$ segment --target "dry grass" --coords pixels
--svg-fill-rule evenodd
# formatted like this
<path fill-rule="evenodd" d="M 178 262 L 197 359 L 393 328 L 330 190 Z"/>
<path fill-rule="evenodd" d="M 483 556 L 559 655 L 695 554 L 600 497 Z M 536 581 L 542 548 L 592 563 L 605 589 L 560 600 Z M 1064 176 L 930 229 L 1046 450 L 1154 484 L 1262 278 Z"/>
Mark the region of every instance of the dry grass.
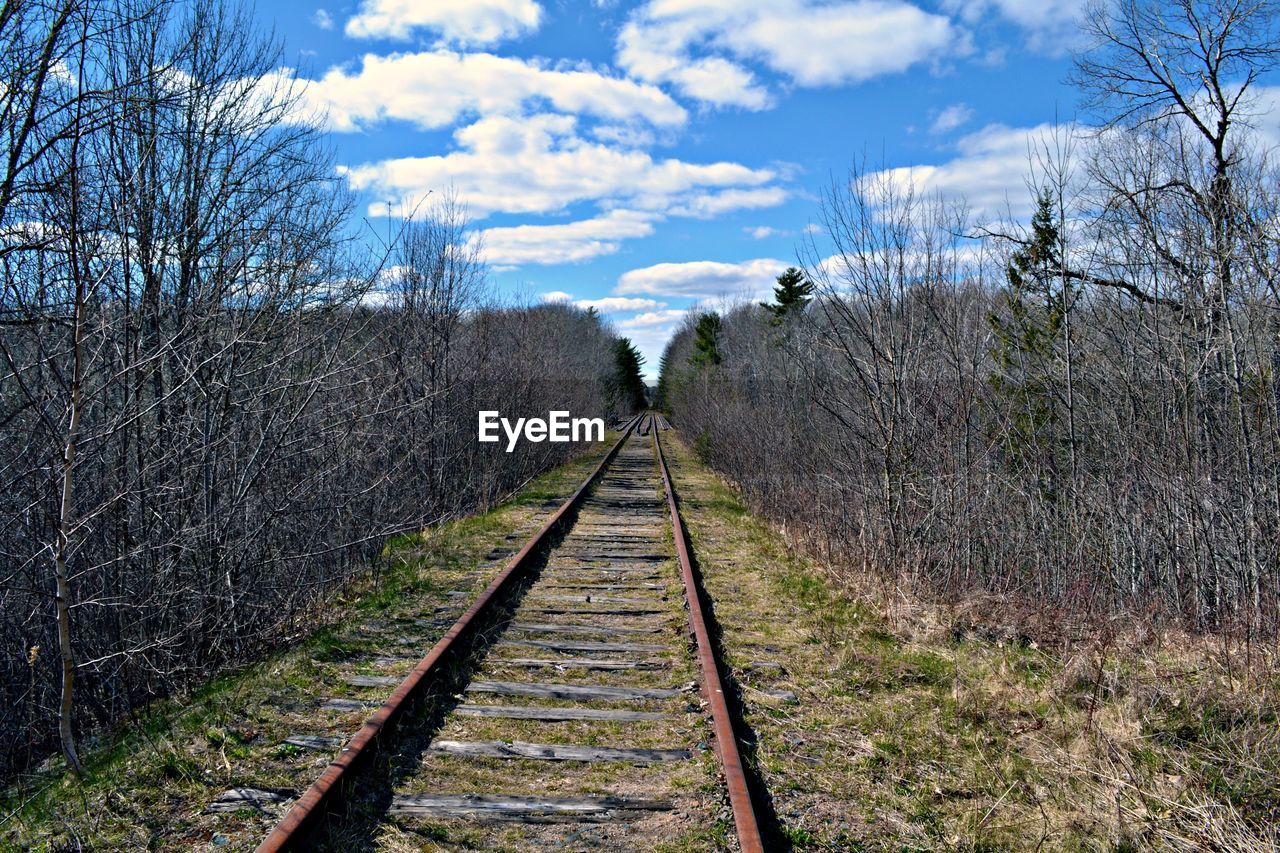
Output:
<path fill-rule="evenodd" d="M 930 605 L 846 575 L 796 555 L 777 532 L 747 514 L 733 491 L 676 441 L 672 443 L 673 469 L 706 583 L 725 633 L 726 652 L 742 690 L 746 718 L 759 740 L 751 758 L 767 783 L 784 834 L 797 849 L 1271 849 L 1280 841 L 1280 687 L 1274 654 L 1206 638 L 1155 632 L 1134 621 L 1101 626 L 1065 626 L 1017 614 L 1001 602 L 975 600 L 950 609 Z M 800 702 L 781 706 L 759 691 L 793 690 Z M 784 666 L 753 668 L 762 660 Z"/>

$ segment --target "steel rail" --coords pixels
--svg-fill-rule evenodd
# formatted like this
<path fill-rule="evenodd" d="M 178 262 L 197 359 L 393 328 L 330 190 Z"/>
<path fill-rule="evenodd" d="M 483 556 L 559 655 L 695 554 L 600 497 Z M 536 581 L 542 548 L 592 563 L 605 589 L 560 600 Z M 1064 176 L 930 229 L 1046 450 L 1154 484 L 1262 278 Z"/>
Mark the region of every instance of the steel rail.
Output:
<path fill-rule="evenodd" d="M 623 433 L 580 486 L 508 562 L 505 567 L 402 682 L 385 702 L 362 726 L 341 751 L 257 848 L 257 853 L 271 853 L 302 848 L 317 820 L 333 808 L 344 794 L 343 785 L 358 766 L 373 750 L 378 738 L 389 733 L 400 720 L 411 701 L 437 672 L 457 641 L 527 566 L 531 557 L 560 522 L 582 499 L 592 484 L 611 461 L 643 417 L 638 415 L 625 425 Z"/>
<path fill-rule="evenodd" d="M 763 853 L 764 845 L 746 778 L 731 715 L 725 697 L 718 664 L 707 627 L 705 604 L 697 586 L 686 535 L 681 519 L 675 492 L 663 451 L 657 423 L 650 427 L 654 437 L 655 451 L 662 476 L 685 593 L 689 606 L 689 620 L 695 642 L 697 657 L 702 676 L 703 695 L 711 709 L 716 748 L 728 792 L 738 839 L 742 853 Z"/>

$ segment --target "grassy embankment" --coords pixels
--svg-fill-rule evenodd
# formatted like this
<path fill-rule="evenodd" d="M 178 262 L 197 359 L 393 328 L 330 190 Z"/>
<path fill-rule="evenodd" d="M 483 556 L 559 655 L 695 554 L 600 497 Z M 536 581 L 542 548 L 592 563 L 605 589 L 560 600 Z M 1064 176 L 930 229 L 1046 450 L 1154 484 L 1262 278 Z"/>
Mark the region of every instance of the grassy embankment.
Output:
<path fill-rule="evenodd" d="M 734 491 L 675 440 L 669 453 L 694 544 L 758 746 L 751 760 L 767 782 L 783 832 L 799 849 L 1271 849 L 1280 815 L 1280 698 L 1273 650 L 1252 649 L 1253 667 L 1245 670 L 1243 651 L 1216 638 L 1161 634 L 1118 623 L 1105 643 L 1087 626 L 1041 638 L 987 624 L 981 601 L 950 610 L 904 599 L 841 576 L 838 570 L 795 555 L 774 529 L 749 515 Z M 799 702 L 782 703 L 761 691 L 794 691 Z"/>

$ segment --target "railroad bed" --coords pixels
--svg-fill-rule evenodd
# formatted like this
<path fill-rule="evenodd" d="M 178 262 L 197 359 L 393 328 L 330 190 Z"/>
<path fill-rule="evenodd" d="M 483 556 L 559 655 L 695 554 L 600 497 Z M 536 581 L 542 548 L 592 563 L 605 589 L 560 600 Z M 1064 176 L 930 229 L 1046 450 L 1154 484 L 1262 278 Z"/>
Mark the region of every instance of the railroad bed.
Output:
<path fill-rule="evenodd" d="M 298 734 L 289 741 L 300 748 L 342 749 L 313 787 L 296 803 L 259 850 L 370 847 L 390 838 L 479 848 L 650 849 L 661 840 L 695 837 L 730 815 L 742 850 L 761 848 L 687 553 L 659 444 L 657 420 L 645 417 L 633 422 L 593 475 L 516 554 L 426 657 L 382 662 L 391 666 L 388 676 L 350 675 L 346 695 L 328 697 L 325 708 L 365 722 L 348 743 Z M 398 683 L 395 693 L 381 707 L 370 698 Z"/>

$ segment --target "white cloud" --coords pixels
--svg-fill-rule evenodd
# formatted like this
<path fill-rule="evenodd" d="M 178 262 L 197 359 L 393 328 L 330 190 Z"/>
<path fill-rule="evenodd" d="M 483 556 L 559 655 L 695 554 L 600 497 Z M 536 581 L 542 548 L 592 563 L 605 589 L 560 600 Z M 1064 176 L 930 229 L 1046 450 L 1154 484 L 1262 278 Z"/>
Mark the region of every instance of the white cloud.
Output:
<path fill-rule="evenodd" d="M 764 258 L 734 263 L 703 261 L 676 263 L 662 263 L 626 272 L 619 279 L 614 291 L 622 295 L 637 294 L 704 299 L 725 296 L 766 296 L 770 293 L 776 277 L 790 265 L 782 260 Z"/>
<path fill-rule="evenodd" d="M 616 313 L 651 310 L 665 307 L 666 303 L 647 298 L 619 297 L 617 296 L 575 300 L 574 305 L 583 308 L 593 308 L 603 313 Z"/>
<path fill-rule="evenodd" d="M 1280 86 L 1253 86 L 1252 91 L 1252 100 L 1248 105 L 1248 121 L 1252 126 L 1252 132 L 1261 144 L 1269 148 L 1280 146 Z"/>
<path fill-rule="evenodd" d="M 656 326 L 663 326 L 668 325 L 682 317 L 686 314 L 686 309 L 665 309 L 642 313 L 617 323 L 618 328 L 625 330 Z"/>
<path fill-rule="evenodd" d="M 947 0 L 945 6 L 953 11 L 958 12 L 966 22 L 977 23 L 994 12 L 1026 29 L 1041 30 L 1072 24 L 1084 9 L 1084 4 L 1078 0 Z"/>
<path fill-rule="evenodd" d="M 364 0 L 358 13 L 348 21 L 345 30 L 347 35 L 356 38 L 373 38 L 408 39 L 415 30 L 424 29 L 438 32 L 442 42 L 474 45 L 489 44 L 536 30 L 542 19 L 542 7 L 533 0 Z"/>
<path fill-rule="evenodd" d="M 614 77 L 586 68 L 552 68 L 539 61 L 497 56 L 489 53 L 459 53 L 442 51 L 364 56 L 358 69 L 330 68 L 319 80 L 299 80 L 306 116 L 326 114 L 329 129 L 348 133 L 388 120 L 408 121 L 424 129 L 447 127 L 465 115 L 519 115 L 532 104 L 543 105 L 562 112 L 587 115 L 624 126 L 638 121 L 664 127 L 678 126 L 688 118 L 685 110 L 657 87 Z"/>
<path fill-rule="evenodd" d="M 1056 54 L 1070 50 L 1079 39 L 1080 31 L 1076 23 L 1086 5 L 1080 0 L 946 0 L 944 8 L 959 15 L 964 22 L 973 25 L 980 25 L 995 15 L 1001 16 L 1027 31 L 1031 48 Z"/>
<path fill-rule="evenodd" d="M 653 299 L 615 296 L 607 297 L 576 299 L 572 294 L 562 291 L 550 291 L 539 295 L 542 302 L 561 302 L 570 303 L 577 307 L 584 309 L 593 308 L 600 313 L 620 313 L 642 311 L 664 308 L 667 304 Z"/>
<path fill-rule="evenodd" d="M 632 75 L 645 81 L 670 83 L 687 96 L 713 104 L 762 109 L 770 105 L 769 95 L 743 63 L 758 62 L 804 87 L 852 83 L 903 70 L 926 59 L 963 47 L 964 37 L 945 16 L 929 13 L 903 0 L 852 0 L 830 3 L 807 0 L 652 0 L 638 10 L 618 35 L 618 63 Z"/>
<path fill-rule="evenodd" d="M 672 215 L 685 216 L 703 219 L 709 219 L 730 211 L 745 209 L 757 209 L 775 206 L 782 203 L 790 196 L 784 188 L 774 186 L 751 189 L 740 189 L 736 188 L 710 193 L 698 193 L 691 196 L 684 202 L 672 205 L 668 209 Z"/>
<path fill-rule="evenodd" d="M 759 240 L 775 237 L 789 236 L 791 232 L 775 228 L 771 226 L 758 226 L 754 227 L 747 227 L 742 230 L 754 239 Z"/>
<path fill-rule="evenodd" d="M 957 103 L 942 110 L 934 119 L 929 130 L 935 134 L 946 133 L 959 128 L 970 121 L 974 115 L 974 111 L 964 103 Z"/>
<path fill-rule="evenodd" d="M 736 106 L 754 110 L 764 109 L 772 103 L 767 90 L 757 82 L 751 72 L 739 65 L 720 57 L 690 58 L 674 38 L 670 27 L 643 25 L 634 21 L 623 27 L 619 39 L 618 63 L 636 78 L 652 82 L 672 84 L 687 97 L 721 106 Z"/>
<path fill-rule="evenodd" d="M 746 192 L 754 187 L 764 192 L 777 175 L 772 171 L 729 162 L 695 164 L 675 159 L 655 160 L 646 152 L 621 150 L 578 137 L 574 117 L 539 115 L 521 119 L 499 116 L 485 118 L 454 133 L 459 149 L 445 155 L 399 158 L 342 169 L 355 189 L 368 191 L 378 198 L 370 206 L 371 215 L 383 215 L 387 202 L 409 210 L 431 190 L 452 186 L 478 219 L 493 212 L 542 213 L 559 211 L 576 202 L 591 201 L 642 212 L 695 211 L 708 214 L 742 206 L 762 206 L 770 199 Z M 728 190 L 743 191 L 740 195 L 725 195 Z M 772 198 L 778 198 L 779 190 L 772 190 Z"/>
<path fill-rule="evenodd" d="M 867 177 L 872 180 L 884 176 L 903 189 L 912 185 L 917 193 L 937 193 L 945 198 L 966 200 L 972 213 L 979 218 L 992 218 L 1007 212 L 1019 219 L 1029 216 L 1034 205 L 1026 180 L 1036 147 L 1053 135 L 1052 125 L 1044 124 L 1029 128 L 1015 128 L 994 124 L 961 138 L 956 146 L 958 157 L 939 165 L 923 165 L 891 169 Z"/>
<path fill-rule="evenodd" d="M 329 12 L 323 8 L 317 8 L 312 16 L 312 22 L 321 29 L 326 30 L 333 30 L 335 23 Z"/>
<path fill-rule="evenodd" d="M 540 225 L 527 224 L 511 227 L 497 227 L 484 230 L 481 235 L 484 256 L 489 263 L 500 266 L 527 264 L 550 264 L 585 261 L 598 256 L 617 252 L 623 239 L 647 236 L 653 232 L 653 216 L 624 210 L 614 210 L 595 218 L 560 224 Z"/>
<path fill-rule="evenodd" d="M 885 177 L 901 189 L 912 187 L 917 194 L 938 194 L 947 199 L 964 199 L 976 220 L 990 219 L 1010 215 L 1014 220 L 1027 221 L 1034 210 L 1035 200 L 1028 184 L 1043 154 L 1054 149 L 1055 132 L 1063 135 L 1074 134 L 1073 144 L 1077 180 L 1083 180 L 1083 166 L 1093 145 L 1097 144 L 1096 128 L 1085 126 L 1055 128 L 1052 124 L 1044 123 L 1031 127 L 1013 127 L 995 123 L 962 137 L 954 145 L 955 157 L 935 165 L 916 165 L 886 170 L 866 176 L 870 182 Z M 1280 86 L 1255 88 L 1253 101 L 1248 108 L 1250 123 L 1254 126 L 1248 133 L 1262 146 L 1280 146 Z"/>

